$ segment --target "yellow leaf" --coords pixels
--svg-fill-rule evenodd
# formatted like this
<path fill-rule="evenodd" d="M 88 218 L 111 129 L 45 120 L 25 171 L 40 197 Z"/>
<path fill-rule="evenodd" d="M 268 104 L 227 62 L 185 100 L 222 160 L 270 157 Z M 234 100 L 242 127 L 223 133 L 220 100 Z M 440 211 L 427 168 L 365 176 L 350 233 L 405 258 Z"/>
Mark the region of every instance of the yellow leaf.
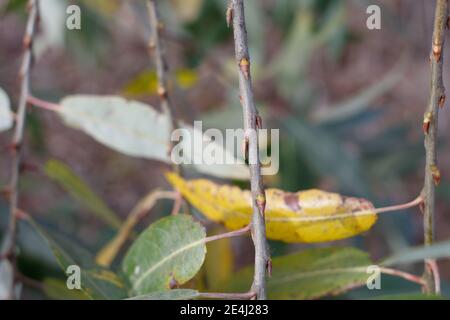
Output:
<path fill-rule="evenodd" d="M 354 236 L 370 229 L 378 218 L 372 203 L 364 199 L 341 196 L 337 194 L 314 189 L 292 193 L 287 192 L 277 189 L 266 189 L 266 231 L 269 239 L 295 243 L 300 242 L 306 243 L 332 241 Z M 251 193 L 247 190 L 242 190 L 238 187 L 225 185 L 220 186 L 206 179 L 200 179 L 187 181 L 174 173 L 167 173 L 166 178 L 187 200 L 203 214 L 211 220 L 222 223 L 228 228 L 234 230 L 239 229 L 249 224 L 251 220 L 252 208 Z"/>

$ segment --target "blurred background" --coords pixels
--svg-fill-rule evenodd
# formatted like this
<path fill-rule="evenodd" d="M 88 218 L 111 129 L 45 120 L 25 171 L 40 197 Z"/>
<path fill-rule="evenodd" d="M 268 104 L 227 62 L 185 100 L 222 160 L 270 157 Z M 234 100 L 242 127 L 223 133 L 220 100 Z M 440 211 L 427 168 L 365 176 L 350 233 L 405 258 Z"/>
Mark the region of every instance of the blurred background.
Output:
<path fill-rule="evenodd" d="M 430 88 L 429 57 L 435 2 L 425 0 L 276 0 L 245 0 L 255 97 L 266 127 L 280 129 L 280 171 L 278 175 L 264 178 L 266 185 L 290 191 L 317 188 L 370 199 L 377 207 L 406 202 L 415 198 L 422 188 L 424 160 L 422 122 Z M 32 91 L 35 96 L 54 102 L 67 95 L 77 93 L 119 95 L 149 103 L 158 108 L 156 73 L 147 51 L 149 27 L 144 0 L 42 0 L 40 33 L 35 46 L 36 62 L 32 75 Z M 137 202 L 155 187 L 169 188 L 162 173 L 166 166 L 158 162 L 127 157 L 104 147 L 83 133 L 66 127 L 53 113 L 33 109 L 29 114 L 26 134 L 25 167 L 21 182 L 21 208 L 52 230 L 65 234 L 95 254 L 113 235 L 114 231 L 102 222 L 89 210 L 67 192 L 66 188 L 44 169 L 48 160 L 55 159 L 64 163 L 98 195 L 109 209 L 124 218 Z M 160 2 L 161 15 L 165 25 L 165 40 L 173 87 L 172 92 L 177 116 L 189 123 L 202 119 L 205 128 L 241 128 L 241 114 L 232 33 L 225 23 L 226 0 L 172 0 Z M 331 244 L 357 246 L 369 252 L 375 260 L 422 242 L 422 219 L 419 208 L 411 210 L 382 215 L 374 228 L 365 235 Z M 25 0 L 0 0 L 0 85 L 10 96 L 14 107 L 18 100 L 19 90 L 18 73 L 22 50 L 22 39 L 26 19 Z M 18 262 L 25 281 L 24 298 L 58 298 L 57 286 L 43 287 L 42 280 L 62 278 L 47 248 L 23 227 L 19 234 L 22 253 Z M 249 237 L 215 244 L 221 248 L 210 249 L 204 270 L 190 285 L 213 288 L 217 279 L 225 280 L 236 270 L 252 262 L 252 245 Z M 437 191 L 436 240 L 450 239 L 450 180 L 449 110 L 447 105 L 440 113 L 438 158 L 442 181 Z M 10 157 L 5 149 L 11 139 L 11 132 L 0 133 L 0 187 L 6 186 L 9 178 Z M 71 3 L 79 4 L 82 10 L 82 30 L 65 29 L 66 7 Z M 382 17 L 381 30 L 369 30 L 366 26 L 368 4 L 380 5 Z M 170 213 L 171 203 L 161 202 L 138 228 L 144 228 L 153 221 Z M 289 245 L 271 241 L 272 256 L 277 256 L 306 247 L 332 245 Z M 383 294 L 418 288 L 401 280 L 388 278 Z M 445 86 L 450 89 L 450 50 L 447 40 L 444 75 Z M 6 226 L 7 200 L 0 199 L 1 231 Z M 444 282 L 450 280 L 450 263 L 443 261 L 439 263 Z M 345 297 L 364 298 L 369 294 L 366 289 L 349 292 Z M 419 275 L 422 271 L 422 264 L 403 268 Z M 207 223 L 209 233 L 224 231 L 220 226 Z"/>

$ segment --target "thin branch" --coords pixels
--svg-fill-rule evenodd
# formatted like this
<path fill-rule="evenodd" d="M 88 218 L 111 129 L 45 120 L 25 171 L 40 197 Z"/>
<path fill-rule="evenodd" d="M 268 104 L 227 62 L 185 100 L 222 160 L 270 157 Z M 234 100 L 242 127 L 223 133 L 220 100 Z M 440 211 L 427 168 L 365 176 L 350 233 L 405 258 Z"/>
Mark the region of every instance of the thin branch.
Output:
<path fill-rule="evenodd" d="M 247 226 L 241 229 L 217 235 L 211 236 L 205 238 L 205 243 L 207 243 L 213 241 L 220 240 L 222 239 L 235 237 L 243 235 L 247 233 L 251 230 L 251 225 L 247 225 Z"/>
<path fill-rule="evenodd" d="M 168 63 L 166 59 L 165 48 L 164 43 L 161 38 L 161 33 L 164 27 L 164 26 L 160 20 L 157 7 L 156 0 L 148 0 L 147 3 L 148 12 L 151 30 L 151 37 L 148 46 L 149 52 L 153 54 L 154 62 L 156 69 L 158 81 L 158 94 L 160 98 L 162 110 L 167 116 L 171 124 L 170 132 L 172 132 L 177 126 L 174 116 L 174 111 L 169 93 Z M 172 144 L 169 140 L 169 148 L 168 152 L 170 152 L 172 148 Z"/>
<path fill-rule="evenodd" d="M 16 115 L 16 124 L 11 146 L 12 154 L 12 160 L 11 175 L 9 187 L 10 204 L 8 229 L 6 233 L 4 242 L 1 249 L 2 255 L 9 255 L 12 264 L 15 266 L 15 246 L 17 223 L 17 218 L 16 213 L 18 206 L 19 196 L 19 192 L 18 188 L 22 154 L 21 149 L 22 149 L 25 126 L 26 122 L 27 100 L 30 90 L 30 72 L 32 64 L 32 44 L 39 17 L 38 10 L 39 0 L 29 0 L 27 9 L 29 13 L 25 32 L 23 40 L 24 52 L 22 63 L 19 75 L 21 83 L 20 97 Z M 11 291 L 10 296 L 14 297 Z"/>
<path fill-rule="evenodd" d="M 103 247 L 97 255 L 96 260 L 99 265 L 106 266 L 110 265 L 128 238 L 133 229 L 139 221 L 141 221 L 154 206 L 158 200 L 165 199 L 171 199 L 175 200 L 177 196 L 176 192 L 169 191 L 153 190 L 138 203 L 132 210 L 128 216 L 127 220 L 123 224 L 115 237 Z"/>
<path fill-rule="evenodd" d="M 252 220 L 252 229 L 251 231 L 255 249 L 255 264 L 254 277 L 251 291 L 255 292 L 257 299 L 266 299 L 266 283 L 265 279 L 266 269 L 270 275 L 271 265 L 266 237 L 265 220 L 265 205 L 266 201 L 265 192 L 261 175 L 261 168 L 259 156 L 258 136 L 257 131 L 261 126 L 261 119 L 258 114 L 255 106 L 251 79 L 250 64 L 246 26 L 245 21 L 244 0 L 232 0 L 228 10 L 228 22 L 232 19 L 234 34 L 236 61 L 238 65 L 240 93 L 243 110 L 244 128 L 244 154 L 249 162 L 253 211 Z"/>
<path fill-rule="evenodd" d="M 430 56 L 431 66 L 431 85 L 429 101 L 424 116 L 423 128 L 425 136 L 424 142 L 426 154 L 425 174 L 423 191 L 424 197 L 424 215 L 423 219 L 424 229 L 424 244 L 427 246 L 432 244 L 434 240 L 435 191 L 435 187 L 439 184 L 440 178 L 440 173 L 437 164 L 437 141 L 439 108 L 443 107 L 445 103 L 445 90 L 442 77 L 445 31 L 448 19 L 448 0 L 437 0 L 436 5 L 434 27 L 432 42 L 432 48 Z M 425 261 L 425 267 L 424 278 L 426 281 L 425 292 L 430 293 L 435 293 L 436 284 L 433 282 L 438 280 L 438 276 L 433 273 L 433 269 L 428 267 L 431 261 Z"/>
<path fill-rule="evenodd" d="M 199 298 L 211 299 L 215 299 L 236 300 L 249 300 L 255 297 L 255 292 L 249 291 L 251 292 L 241 293 L 199 293 Z"/>

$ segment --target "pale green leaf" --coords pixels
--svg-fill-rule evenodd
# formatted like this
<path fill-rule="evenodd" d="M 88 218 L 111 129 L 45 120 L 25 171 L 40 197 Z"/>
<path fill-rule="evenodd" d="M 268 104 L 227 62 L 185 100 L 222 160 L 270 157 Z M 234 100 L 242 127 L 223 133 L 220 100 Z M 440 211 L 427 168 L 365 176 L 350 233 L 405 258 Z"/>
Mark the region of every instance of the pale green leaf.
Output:
<path fill-rule="evenodd" d="M 109 148 L 130 156 L 158 160 L 169 164 L 173 163 L 168 154 L 168 149 L 171 136 L 170 127 L 170 122 L 166 116 L 159 113 L 149 105 L 134 101 L 128 101 L 121 97 L 107 96 L 74 95 L 62 100 L 61 107 L 58 112 L 68 126 L 81 130 Z M 205 143 L 201 130 L 194 127 L 180 123 L 184 133 L 189 135 L 190 139 L 182 139 L 179 145 L 181 149 L 189 151 L 184 153 L 187 163 L 194 164 L 195 169 L 203 173 L 223 178 L 247 179 L 249 175 L 248 169 L 244 163 L 235 160 L 233 164 L 208 164 L 202 161 L 203 151 L 206 145 L 210 146 L 211 153 L 225 156 L 230 153 L 223 145 L 216 142 Z M 200 146 L 200 148 L 192 148 L 193 145 Z M 230 159 L 236 158 L 231 153 Z M 200 160 L 198 165 L 195 159 Z"/>
<path fill-rule="evenodd" d="M 173 289 L 175 290 L 161 291 L 153 292 L 145 295 L 135 296 L 126 300 L 188 300 L 196 298 L 199 294 L 198 291 L 190 289 Z"/>
<path fill-rule="evenodd" d="M 193 220 L 191 216 L 185 215 L 178 215 L 166 217 L 154 223 L 139 236 L 127 253 L 123 261 L 123 270 L 132 286 L 132 293 L 138 295 L 142 295 L 157 291 L 163 291 L 185 283 L 195 276 L 203 264 L 206 252 L 206 247 L 204 242 L 206 234 L 203 226 Z"/>
<path fill-rule="evenodd" d="M 361 251 L 353 248 L 313 248 L 298 253 L 272 259 L 273 271 L 272 277 L 268 279 L 267 285 L 268 295 L 270 299 L 314 299 L 323 297 L 329 295 L 335 295 L 346 291 L 352 288 L 365 284 L 368 276 L 366 272 L 367 266 L 372 264 L 367 253 Z M 231 282 L 230 290 L 242 291 L 250 285 L 254 268 L 245 268 L 237 274 Z"/>
<path fill-rule="evenodd" d="M 13 124 L 13 117 L 12 113 L 10 109 L 11 106 L 9 97 L 8 96 L 5 91 L 1 88 L 0 89 L 0 131 L 5 131 L 11 128 Z"/>
<path fill-rule="evenodd" d="M 45 166 L 45 171 L 48 176 L 57 182 L 76 200 L 93 213 L 100 219 L 114 228 L 119 228 L 121 224 L 121 220 L 104 202 L 99 196 L 97 196 L 91 188 L 65 164 L 56 160 L 49 160 Z"/>
<path fill-rule="evenodd" d="M 134 101 L 128 101 L 120 97 L 110 96 L 98 97 L 100 96 L 79 95 L 67 97 L 61 101 L 61 108 L 59 112 L 67 125 L 85 132 L 101 143 L 117 151 L 125 154 L 129 156 L 149 158 L 167 162 L 169 160 L 167 154 L 169 138 L 169 132 L 170 124 L 167 118 L 157 112 L 152 108 L 142 103 Z"/>

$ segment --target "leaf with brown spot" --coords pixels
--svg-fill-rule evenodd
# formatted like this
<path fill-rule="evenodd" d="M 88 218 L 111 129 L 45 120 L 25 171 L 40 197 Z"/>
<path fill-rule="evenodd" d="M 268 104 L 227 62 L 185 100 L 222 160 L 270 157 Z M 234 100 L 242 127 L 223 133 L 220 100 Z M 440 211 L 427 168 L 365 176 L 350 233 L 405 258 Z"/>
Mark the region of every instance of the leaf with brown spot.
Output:
<path fill-rule="evenodd" d="M 344 197 L 336 193 L 332 193 L 314 189 L 292 193 L 288 193 L 278 189 L 266 189 L 266 231 L 269 239 L 287 242 L 320 242 L 338 240 L 354 236 L 368 230 L 373 226 L 377 219 L 372 203 L 364 199 L 348 197 Z M 175 173 L 167 173 L 167 179 L 190 203 L 211 220 L 222 223 L 228 228 L 234 230 L 242 228 L 250 223 L 252 211 L 252 200 L 250 191 L 227 185 L 218 185 L 209 180 L 203 179 L 186 181 Z"/>

